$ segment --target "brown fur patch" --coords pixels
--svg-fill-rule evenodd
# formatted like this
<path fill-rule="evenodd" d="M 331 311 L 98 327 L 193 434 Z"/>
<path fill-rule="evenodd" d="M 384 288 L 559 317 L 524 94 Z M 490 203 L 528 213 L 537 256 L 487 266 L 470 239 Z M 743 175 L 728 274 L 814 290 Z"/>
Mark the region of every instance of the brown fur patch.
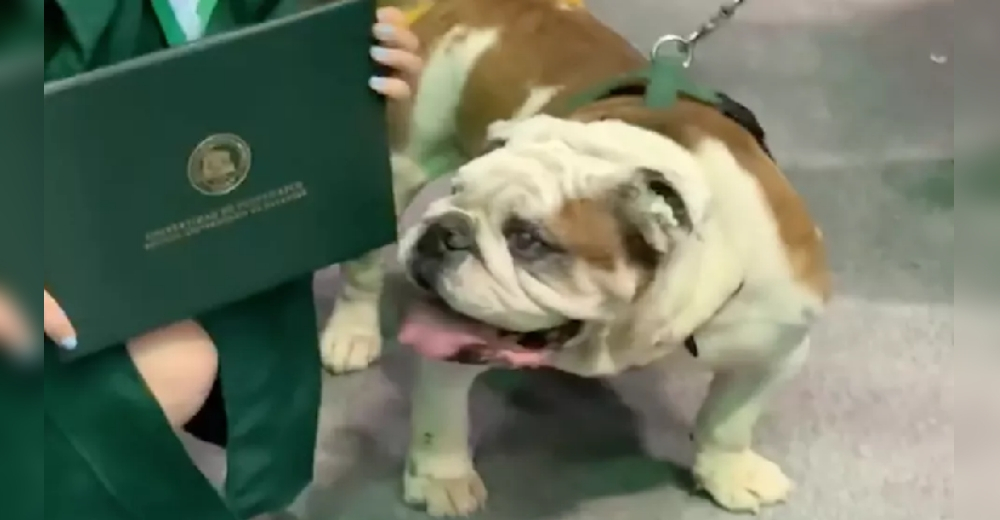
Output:
<path fill-rule="evenodd" d="M 449 30 L 457 25 L 474 29 L 497 27 L 502 31 L 499 43 L 484 54 L 475 65 L 467 81 L 457 116 L 457 125 L 461 130 L 455 136 L 462 151 L 470 157 L 475 156 L 483 146 L 488 125 L 497 120 L 509 118 L 522 106 L 533 88 L 546 87 L 562 88 L 564 93 L 556 96 L 555 103 L 578 90 L 641 66 L 643 58 L 624 38 L 598 21 L 586 9 L 567 9 L 554 0 L 438 0 L 435 6 L 415 23 L 413 28 L 429 52 Z M 601 56 L 601 60 L 591 60 L 592 56 Z"/>
<path fill-rule="evenodd" d="M 565 202 L 563 206 L 547 224 L 547 228 L 558 243 L 572 255 L 602 270 L 614 270 L 625 257 L 625 252 L 622 229 L 613 212 L 605 205 L 591 199 L 573 199 Z"/>
<path fill-rule="evenodd" d="M 618 217 L 616 210 L 607 203 L 592 199 L 574 199 L 565 202 L 559 212 L 554 215 L 547 224 L 547 228 L 558 244 L 574 256 L 601 270 L 611 271 L 624 264 L 651 270 L 655 267 L 658 259 L 654 251 Z"/>

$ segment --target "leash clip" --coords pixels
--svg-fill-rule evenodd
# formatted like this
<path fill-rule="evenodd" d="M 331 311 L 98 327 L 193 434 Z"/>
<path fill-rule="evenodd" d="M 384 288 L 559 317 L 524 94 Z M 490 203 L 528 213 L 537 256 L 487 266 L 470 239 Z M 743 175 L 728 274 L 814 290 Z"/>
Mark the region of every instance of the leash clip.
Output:
<path fill-rule="evenodd" d="M 725 4 L 719 7 L 717 11 L 706 21 L 687 37 L 676 35 L 666 35 L 658 39 L 653 46 L 651 53 L 651 59 L 655 61 L 659 57 L 659 53 L 662 47 L 667 44 L 673 44 L 684 68 L 688 68 L 692 63 L 694 56 L 694 47 L 696 43 L 714 32 L 725 23 L 732 19 L 738 10 L 745 5 L 747 0 L 726 0 Z"/>
<path fill-rule="evenodd" d="M 661 52 L 667 44 L 671 45 L 676 56 L 680 59 L 684 68 L 688 68 L 694 60 L 694 47 L 693 43 L 690 39 L 674 34 L 669 34 L 659 38 L 654 44 L 650 53 L 650 60 L 656 62 L 661 56 Z"/>

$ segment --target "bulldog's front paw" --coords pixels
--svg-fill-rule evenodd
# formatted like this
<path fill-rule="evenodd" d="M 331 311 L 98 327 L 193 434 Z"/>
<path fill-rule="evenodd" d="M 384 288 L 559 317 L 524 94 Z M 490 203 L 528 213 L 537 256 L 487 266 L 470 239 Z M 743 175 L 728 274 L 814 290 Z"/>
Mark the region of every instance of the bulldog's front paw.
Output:
<path fill-rule="evenodd" d="M 750 450 L 740 452 L 704 451 L 697 455 L 693 471 L 696 482 L 703 489 L 722 507 L 732 512 L 758 514 L 762 506 L 772 505 L 784 502 L 793 487 L 791 480 L 783 473 L 779 466 Z"/>
<path fill-rule="evenodd" d="M 453 460 L 436 459 L 432 457 L 410 456 L 404 476 L 404 495 L 406 503 L 416 506 L 424 506 L 430 516 L 440 518 L 452 518 L 467 517 L 480 510 L 485 506 L 488 494 L 484 483 L 468 458 L 463 457 Z"/>
<path fill-rule="evenodd" d="M 322 361 L 325 368 L 332 373 L 339 374 L 366 369 L 379 357 L 382 347 L 382 341 L 379 324 L 377 304 L 365 302 L 344 302 L 335 307 L 334 311 L 322 333 L 320 343 Z"/>

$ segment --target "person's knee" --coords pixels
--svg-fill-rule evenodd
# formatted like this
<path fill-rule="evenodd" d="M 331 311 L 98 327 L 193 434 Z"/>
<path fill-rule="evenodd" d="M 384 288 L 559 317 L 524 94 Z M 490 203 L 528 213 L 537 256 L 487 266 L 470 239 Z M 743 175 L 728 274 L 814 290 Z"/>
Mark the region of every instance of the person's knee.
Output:
<path fill-rule="evenodd" d="M 176 428 L 182 427 L 200 410 L 210 393 L 218 371 L 218 354 L 213 342 L 206 332 L 194 321 L 187 320 L 164 327 L 134 339 L 128 343 L 129 354 L 149 389 L 163 410 L 170 424 Z"/>

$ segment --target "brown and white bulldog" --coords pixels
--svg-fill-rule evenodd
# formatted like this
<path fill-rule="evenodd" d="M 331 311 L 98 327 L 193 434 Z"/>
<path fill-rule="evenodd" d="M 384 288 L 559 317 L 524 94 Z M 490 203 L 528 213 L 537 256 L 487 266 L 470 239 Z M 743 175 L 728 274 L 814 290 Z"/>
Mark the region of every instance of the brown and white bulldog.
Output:
<path fill-rule="evenodd" d="M 400 242 L 400 258 L 412 280 L 424 290 L 427 301 L 411 310 L 402 330 L 403 339 L 422 353 L 413 401 L 413 436 L 404 480 L 406 501 L 424 505 L 435 516 L 465 516 L 483 507 L 487 491 L 475 469 L 468 442 L 468 394 L 474 379 L 499 361 L 517 365 L 543 364 L 586 376 L 611 376 L 685 348 L 716 374 L 695 425 L 696 456 L 693 471 L 698 483 L 726 510 L 752 512 L 785 499 L 792 485 L 779 467 L 752 450 L 752 431 L 770 395 L 795 374 L 807 355 L 809 329 L 829 298 L 830 283 L 821 236 L 805 206 L 756 135 L 711 105 L 685 99 L 666 109 L 649 109 L 636 91 L 615 92 L 555 117 L 565 101 L 608 78 L 644 67 L 646 58 L 577 3 L 554 0 L 438 0 L 413 25 L 425 47 L 426 66 L 413 102 L 390 107 L 396 197 L 401 210 L 429 180 L 453 173 L 453 193 L 434 202 Z M 365 367 L 380 354 L 377 300 L 383 279 L 376 253 L 343 267 L 346 286 L 324 331 L 323 354 L 328 368 L 338 372 Z"/>

